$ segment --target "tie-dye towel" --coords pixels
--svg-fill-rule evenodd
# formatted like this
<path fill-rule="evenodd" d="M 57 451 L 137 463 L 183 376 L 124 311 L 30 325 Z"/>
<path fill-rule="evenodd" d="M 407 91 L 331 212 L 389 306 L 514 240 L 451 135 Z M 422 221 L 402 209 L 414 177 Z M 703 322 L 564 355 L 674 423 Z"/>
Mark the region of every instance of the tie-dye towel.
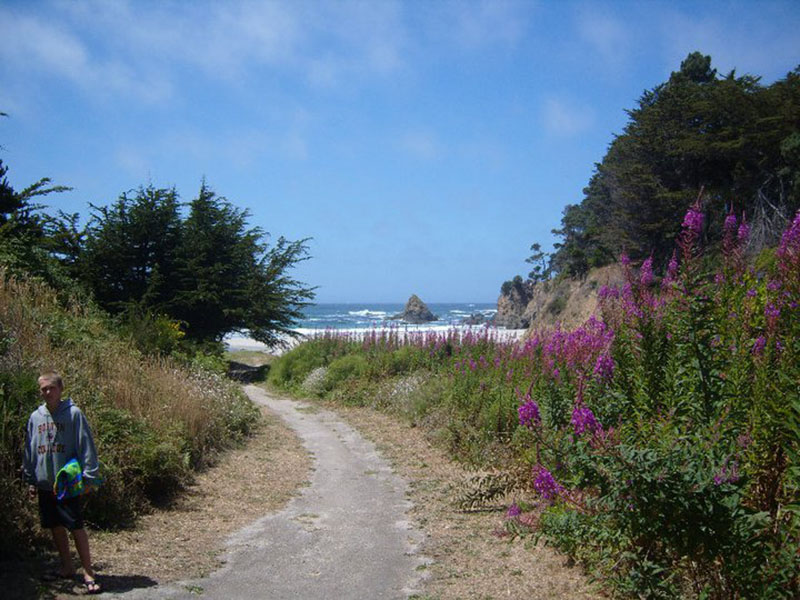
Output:
<path fill-rule="evenodd" d="M 98 478 L 84 478 L 82 472 L 82 468 L 80 464 L 75 458 L 67 462 L 58 472 L 54 484 L 54 493 L 58 501 L 62 501 L 66 498 L 76 497 L 89 492 L 98 487 L 102 484 L 102 479 Z"/>

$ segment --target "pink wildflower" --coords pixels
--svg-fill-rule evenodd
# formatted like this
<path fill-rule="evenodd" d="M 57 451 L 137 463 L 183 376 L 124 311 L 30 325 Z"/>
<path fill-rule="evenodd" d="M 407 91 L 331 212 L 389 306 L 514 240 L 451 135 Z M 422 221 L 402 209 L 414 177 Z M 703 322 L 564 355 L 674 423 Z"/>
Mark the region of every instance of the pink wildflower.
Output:
<path fill-rule="evenodd" d="M 537 465 L 533 470 L 534 480 L 533 485 L 535 490 L 546 500 L 553 500 L 564 492 L 564 487 L 554 480 L 552 475 L 546 468 L 541 465 Z"/>
<path fill-rule="evenodd" d="M 651 285 L 653 281 L 653 270 L 652 266 L 653 260 L 651 255 L 642 264 L 640 270 L 640 282 L 642 286 L 646 287 Z"/>
<path fill-rule="evenodd" d="M 592 411 L 582 402 L 575 403 L 572 415 L 571 422 L 574 428 L 575 435 L 580 436 L 587 430 L 593 434 L 602 429 L 600 425 L 597 421 Z"/>

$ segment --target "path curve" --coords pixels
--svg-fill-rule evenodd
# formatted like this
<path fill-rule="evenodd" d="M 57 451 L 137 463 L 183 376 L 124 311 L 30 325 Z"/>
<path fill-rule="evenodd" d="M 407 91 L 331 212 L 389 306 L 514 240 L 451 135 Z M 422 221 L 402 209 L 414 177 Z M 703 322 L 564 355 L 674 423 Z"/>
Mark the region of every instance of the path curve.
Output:
<path fill-rule="evenodd" d="M 407 482 L 395 474 L 373 445 L 335 414 L 298 401 L 274 397 L 257 386 L 245 386 L 245 392 L 254 402 L 267 407 L 283 419 L 297 434 L 313 458 L 311 481 L 282 511 L 262 518 L 229 537 L 224 567 L 207 578 L 180 582 L 150 590 L 143 595 L 147 598 L 186 598 L 231 599 L 248 598 L 321 600 L 340 599 L 401 599 L 417 593 L 426 559 L 417 552 L 423 535 L 412 529 L 406 518 L 410 503 L 406 496 Z"/>

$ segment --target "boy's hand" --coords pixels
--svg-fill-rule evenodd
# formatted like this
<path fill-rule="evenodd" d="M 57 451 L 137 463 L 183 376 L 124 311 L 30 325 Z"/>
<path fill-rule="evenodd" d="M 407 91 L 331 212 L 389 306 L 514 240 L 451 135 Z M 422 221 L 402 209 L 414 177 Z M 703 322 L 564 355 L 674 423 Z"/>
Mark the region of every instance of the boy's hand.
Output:
<path fill-rule="evenodd" d="M 32 485 L 29 485 L 28 490 L 28 494 L 30 499 L 35 499 L 37 495 L 37 490 L 36 486 Z"/>

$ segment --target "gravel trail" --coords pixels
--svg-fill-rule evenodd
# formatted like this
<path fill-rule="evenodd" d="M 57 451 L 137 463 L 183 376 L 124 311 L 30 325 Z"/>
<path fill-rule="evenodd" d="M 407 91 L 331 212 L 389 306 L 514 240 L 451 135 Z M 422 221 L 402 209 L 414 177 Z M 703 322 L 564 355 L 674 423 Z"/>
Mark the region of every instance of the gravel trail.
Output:
<path fill-rule="evenodd" d="M 175 598 L 242 599 L 246 598 L 322 600 L 371 599 L 403 599 L 418 592 L 426 559 L 417 552 L 423 535 L 412 529 L 406 519 L 410 504 L 406 496 L 407 482 L 395 474 L 373 445 L 333 413 L 297 401 L 274 397 L 257 386 L 246 386 L 245 391 L 254 402 L 266 406 L 282 418 L 297 434 L 313 457 L 311 480 L 283 511 L 263 517 L 230 537 L 225 555 L 226 566 L 208 577 L 125 594 L 126 598 Z"/>

